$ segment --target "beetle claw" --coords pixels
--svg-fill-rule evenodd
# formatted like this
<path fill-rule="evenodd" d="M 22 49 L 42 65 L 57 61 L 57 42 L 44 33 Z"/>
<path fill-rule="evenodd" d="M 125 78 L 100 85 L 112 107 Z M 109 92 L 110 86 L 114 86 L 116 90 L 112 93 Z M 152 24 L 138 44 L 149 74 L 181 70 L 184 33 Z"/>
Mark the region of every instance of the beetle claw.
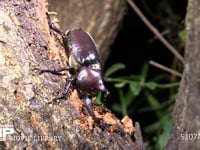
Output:
<path fill-rule="evenodd" d="M 61 103 L 61 101 L 68 99 L 68 96 L 64 94 L 63 95 L 63 96 L 55 98 L 50 102 L 48 102 L 48 104 L 57 105 Z"/>
<path fill-rule="evenodd" d="M 98 118 L 97 117 L 98 121 L 97 120 L 95 121 L 101 129 L 104 129 L 102 130 L 106 129 L 112 125 L 110 124 L 108 124 L 102 121 L 104 120 Z"/>
<path fill-rule="evenodd" d="M 49 104 L 56 105 L 60 104 L 61 101 L 60 98 L 55 98 L 50 102 L 47 103 Z"/>

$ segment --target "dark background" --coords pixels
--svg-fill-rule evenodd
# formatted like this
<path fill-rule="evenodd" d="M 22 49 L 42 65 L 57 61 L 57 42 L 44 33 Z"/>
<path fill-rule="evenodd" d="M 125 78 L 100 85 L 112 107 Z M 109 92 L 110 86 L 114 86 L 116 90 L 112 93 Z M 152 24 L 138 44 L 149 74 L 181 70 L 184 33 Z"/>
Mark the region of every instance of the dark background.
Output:
<path fill-rule="evenodd" d="M 133 74 L 138 76 L 144 63 L 148 63 L 149 60 L 153 60 L 170 68 L 172 68 L 174 62 L 176 58 L 155 36 L 146 26 L 135 13 L 130 6 L 124 19 L 120 30 L 114 43 L 111 48 L 111 53 L 106 62 L 104 68 L 105 71 L 112 65 L 116 63 L 122 63 L 126 65 L 126 69 L 120 71 L 115 74 L 117 76 L 124 76 Z M 166 32 L 165 37 L 182 55 L 184 52 L 184 45 L 182 45 L 182 41 L 178 35 L 181 30 L 184 30 L 184 20 L 186 12 L 187 0 L 175 0 L 177 1 L 169 0 L 156 0 L 146 1 L 142 0 L 140 1 L 135 1 L 135 2 L 139 8 L 153 25 L 162 33 Z M 154 123 L 156 120 L 155 113 L 152 112 L 140 113 L 140 108 L 147 107 L 148 103 L 144 100 L 144 96 L 140 95 L 135 99 L 132 107 L 138 106 L 136 110 L 132 113 L 128 115 L 135 121 L 140 122 L 142 130 L 149 125 Z M 150 65 L 148 73 L 147 80 L 152 80 L 160 76 L 165 76 L 167 77 L 158 82 L 165 83 L 171 83 L 171 75 L 161 70 Z M 106 83 L 108 87 L 111 92 L 111 98 L 107 102 L 107 107 L 111 108 L 113 104 L 120 101 L 117 93 L 117 89 L 113 87 L 113 83 Z M 160 102 L 168 100 L 171 89 L 165 89 L 167 90 L 158 91 L 154 94 Z M 150 139 L 154 135 L 149 135 L 145 134 L 145 139 Z M 182 72 L 183 67 L 176 67 L 177 71 Z M 119 118 L 123 117 L 120 113 L 116 113 Z M 180 78 L 176 78 L 175 81 L 180 81 Z M 129 90 L 125 86 L 124 91 Z M 169 105 L 171 106 L 171 113 L 172 111 L 173 105 Z M 176 66 L 180 66 L 177 62 Z"/>

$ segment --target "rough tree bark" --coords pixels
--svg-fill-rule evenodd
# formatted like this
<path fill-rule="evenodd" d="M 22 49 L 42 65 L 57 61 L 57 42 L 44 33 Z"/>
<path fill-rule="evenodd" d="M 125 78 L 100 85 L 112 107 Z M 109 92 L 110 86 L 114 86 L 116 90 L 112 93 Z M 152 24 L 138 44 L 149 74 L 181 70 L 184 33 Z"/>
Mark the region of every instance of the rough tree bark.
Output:
<path fill-rule="evenodd" d="M 66 65 L 66 56 L 63 49 L 61 40 L 59 40 L 60 36 L 50 31 L 45 13 L 47 12 L 44 0 L 23 0 L 15 1 L 1 0 L 0 3 L 0 125 L 14 125 L 14 134 L 8 135 L 6 141 L 0 142 L 0 149 L 88 149 L 112 149 L 116 150 L 121 149 L 137 149 L 142 147 L 142 141 L 138 126 L 136 123 L 135 135 L 135 143 L 133 139 L 124 129 L 132 130 L 131 123 L 127 123 L 123 123 L 119 120 L 107 109 L 94 105 L 96 115 L 108 123 L 113 124 L 110 128 L 103 130 L 96 126 L 88 114 L 86 109 L 77 96 L 76 90 L 72 90 L 70 98 L 59 105 L 50 106 L 48 103 L 62 91 L 65 81 L 64 77 L 47 74 L 38 75 L 38 69 L 57 68 Z M 127 119 L 128 122 L 132 120 Z"/>
<path fill-rule="evenodd" d="M 199 149 L 200 147 L 200 102 L 199 104 L 200 96 L 200 41 L 200 7 L 199 9 L 200 4 L 200 0 L 189 0 L 188 3 L 186 19 L 186 29 L 187 33 L 186 36 L 185 59 L 185 66 L 181 83 L 178 93 L 174 110 L 173 117 L 173 125 L 170 137 L 166 149 L 170 150 L 174 149 L 178 150 Z"/>

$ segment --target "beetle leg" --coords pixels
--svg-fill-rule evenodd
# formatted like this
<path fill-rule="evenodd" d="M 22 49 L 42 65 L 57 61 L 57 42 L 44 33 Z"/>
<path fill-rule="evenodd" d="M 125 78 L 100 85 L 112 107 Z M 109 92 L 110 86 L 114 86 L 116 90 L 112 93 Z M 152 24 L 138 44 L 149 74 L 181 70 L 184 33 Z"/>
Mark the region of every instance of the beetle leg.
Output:
<path fill-rule="evenodd" d="M 64 89 L 64 90 L 61 97 L 55 98 L 51 101 L 53 102 L 49 102 L 49 104 L 56 104 L 60 103 L 61 100 L 66 100 L 67 99 L 67 95 L 69 90 L 69 88 L 72 83 L 74 79 L 73 77 L 69 77 L 66 82 Z"/>
<path fill-rule="evenodd" d="M 106 102 L 108 98 L 109 100 L 110 94 L 110 93 L 106 88 L 106 91 L 103 91 L 103 99 L 102 97 L 103 106 L 106 106 Z"/>
<path fill-rule="evenodd" d="M 110 93 L 107 89 L 104 93 L 104 102 L 110 97 Z"/>
<path fill-rule="evenodd" d="M 49 104 L 53 103 L 53 104 L 57 103 L 56 104 L 60 102 L 60 101 L 65 99 L 67 98 L 67 94 L 69 90 L 69 88 L 72 83 L 74 79 L 74 78 L 70 76 L 70 78 L 69 76 L 66 82 L 64 90 L 61 97 L 55 98 L 51 101 L 53 102 L 49 102 Z M 57 75 L 64 75 L 61 73 L 59 73 L 66 70 L 72 73 L 74 70 L 74 68 L 70 66 L 65 66 L 67 67 L 60 68 L 56 70 L 42 70 L 41 69 L 40 74 L 45 73 L 49 73 Z"/>
<path fill-rule="evenodd" d="M 69 90 L 69 88 L 72 83 L 74 79 L 73 77 L 69 77 L 67 80 L 67 81 L 64 88 L 63 95 L 66 99 L 67 94 Z"/>
<path fill-rule="evenodd" d="M 53 23 L 49 15 L 47 14 L 48 21 L 50 28 L 62 36 L 64 47 L 67 52 L 68 50 L 68 43 L 67 45 L 68 41 L 67 43 L 67 37 L 65 33 L 66 32 L 64 32 L 56 27 Z"/>
<path fill-rule="evenodd" d="M 68 66 L 54 70 L 47 70 L 49 69 L 45 70 L 40 70 L 39 74 L 48 73 L 50 73 L 56 75 L 64 75 L 60 72 L 65 71 L 66 71 L 66 70 L 70 72 L 73 72 L 74 68 L 70 66 Z"/>

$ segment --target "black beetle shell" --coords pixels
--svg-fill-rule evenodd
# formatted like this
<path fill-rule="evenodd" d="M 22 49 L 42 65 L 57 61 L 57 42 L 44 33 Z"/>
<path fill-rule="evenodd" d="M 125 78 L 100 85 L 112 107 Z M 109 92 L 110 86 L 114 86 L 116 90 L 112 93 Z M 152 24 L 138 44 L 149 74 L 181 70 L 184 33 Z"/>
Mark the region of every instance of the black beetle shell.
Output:
<path fill-rule="evenodd" d="M 76 29 L 68 31 L 67 35 L 68 39 L 68 42 L 71 48 L 71 53 L 78 63 L 83 66 L 89 66 L 90 64 L 94 64 L 99 63 L 99 57 L 98 55 L 96 46 L 94 41 L 90 35 L 82 29 L 80 28 L 78 29 Z"/>
<path fill-rule="evenodd" d="M 105 87 L 103 82 L 102 77 L 100 70 L 97 70 L 86 67 L 82 67 L 79 73 L 78 74 L 76 82 L 76 84 L 78 87 L 80 89 L 88 93 L 89 94 L 95 94 L 100 91 L 104 92 L 107 91 L 106 87 Z"/>

